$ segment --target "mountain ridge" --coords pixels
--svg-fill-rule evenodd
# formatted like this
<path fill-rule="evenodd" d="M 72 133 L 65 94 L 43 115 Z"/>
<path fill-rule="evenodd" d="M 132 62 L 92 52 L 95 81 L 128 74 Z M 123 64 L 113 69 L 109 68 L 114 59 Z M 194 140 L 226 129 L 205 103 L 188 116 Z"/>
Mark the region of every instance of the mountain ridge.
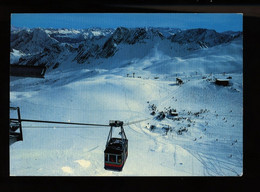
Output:
<path fill-rule="evenodd" d="M 183 51 L 190 52 L 197 50 L 216 46 L 221 44 L 225 44 L 242 37 L 243 33 L 230 31 L 219 33 L 214 30 L 201 28 L 184 30 L 168 28 L 133 28 L 119 27 L 115 29 L 108 29 L 94 28 L 78 30 L 70 29 L 44 29 L 40 28 L 30 29 L 17 29 L 12 26 L 11 35 L 11 64 L 28 65 L 44 65 L 48 68 L 53 68 L 58 63 L 62 63 L 70 56 L 72 62 L 79 64 L 89 63 L 89 59 L 105 59 L 113 57 L 116 53 L 121 51 L 126 46 L 136 46 L 132 48 L 135 49 L 142 44 L 147 44 L 146 49 L 150 49 L 158 44 L 162 45 L 163 43 L 168 46 L 163 49 L 167 50 L 172 50 L 172 52 L 166 51 L 173 55 Z"/>

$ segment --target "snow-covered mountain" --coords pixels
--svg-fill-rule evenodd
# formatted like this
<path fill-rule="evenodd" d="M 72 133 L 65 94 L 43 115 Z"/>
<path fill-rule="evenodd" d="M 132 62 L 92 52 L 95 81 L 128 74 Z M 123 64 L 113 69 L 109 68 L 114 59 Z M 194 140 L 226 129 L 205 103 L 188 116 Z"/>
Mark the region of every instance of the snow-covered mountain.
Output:
<path fill-rule="evenodd" d="M 68 62 L 78 64 L 90 63 L 91 59 L 106 58 L 112 57 L 118 52 L 119 55 L 126 52 L 127 46 L 143 47 L 141 51 L 147 52 L 141 55 L 146 56 L 155 45 L 159 51 L 163 51 L 166 55 L 173 56 L 180 56 L 189 52 L 196 50 L 215 46 L 228 43 L 243 36 L 241 32 L 236 32 L 217 33 L 216 31 L 207 29 L 199 29 L 185 30 L 165 28 L 128 28 L 120 27 L 116 29 L 101 29 L 97 28 L 81 30 L 65 29 L 39 29 L 41 28 L 26 30 L 12 30 L 11 37 L 11 50 L 18 50 L 21 54 L 19 59 L 12 59 L 15 53 L 11 51 L 11 64 L 30 65 L 44 65 L 48 68 L 54 67 L 58 62 L 61 66 Z M 134 57 L 139 57 L 140 53 L 137 53 Z"/>
<path fill-rule="evenodd" d="M 197 49 L 202 48 L 212 47 L 220 44 L 227 43 L 233 40 L 241 35 L 241 33 L 238 33 L 237 36 L 233 36 L 233 33 L 218 33 L 214 30 L 203 29 L 199 28 L 200 29 L 193 29 L 187 30 L 177 33 L 171 37 L 171 42 L 176 42 L 180 44 L 186 44 L 189 50 L 193 50 Z"/>
<path fill-rule="evenodd" d="M 15 49 L 20 51 L 26 54 L 32 54 L 42 52 L 44 49 L 45 48 L 57 45 L 59 42 L 56 40 L 50 37 L 43 29 L 37 28 L 38 29 L 30 30 L 23 30 L 16 32 L 12 32 L 11 35 L 11 49 Z"/>
<path fill-rule="evenodd" d="M 22 118 L 40 120 L 104 124 L 108 124 L 109 120 L 121 120 L 125 123 L 130 122 L 137 122 L 124 127 L 128 140 L 128 148 L 129 154 L 122 172 L 108 171 L 104 169 L 104 150 L 109 129 L 105 127 L 91 127 L 69 126 L 54 124 L 42 124 L 31 122 L 23 122 L 23 140 L 10 145 L 10 175 L 25 176 L 239 176 L 243 175 L 243 39 L 242 32 L 230 32 L 218 33 L 214 30 L 204 29 L 185 30 L 165 28 L 138 28 L 132 29 L 121 27 L 115 29 L 89 29 L 84 30 L 62 29 L 21 29 L 12 31 L 10 62 L 25 65 L 45 65 L 49 68 L 44 78 L 10 77 L 10 105 L 20 107 Z M 221 86 L 214 83 L 216 78 L 228 80 L 230 86 Z M 178 85 L 176 81 L 176 77 L 181 78 L 184 84 Z M 176 112 L 178 116 L 172 116 L 170 110 Z M 39 37 L 39 41 L 34 40 Z"/>
<path fill-rule="evenodd" d="M 83 29 L 79 30 L 69 29 L 46 29 L 45 31 L 53 38 L 57 40 L 62 43 L 79 43 L 87 39 L 98 39 L 104 36 L 105 36 L 109 35 L 113 33 L 114 29 L 107 29 L 95 28 L 91 28 L 89 29 Z"/>

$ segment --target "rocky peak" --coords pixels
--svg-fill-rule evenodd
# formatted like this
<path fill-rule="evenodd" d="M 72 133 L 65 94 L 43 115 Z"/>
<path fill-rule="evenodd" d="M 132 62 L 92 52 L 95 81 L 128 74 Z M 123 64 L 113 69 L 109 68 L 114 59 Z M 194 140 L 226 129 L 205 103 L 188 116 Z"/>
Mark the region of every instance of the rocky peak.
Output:
<path fill-rule="evenodd" d="M 222 43 L 226 43 L 234 39 L 233 38 L 231 35 L 219 33 L 214 30 L 212 30 L 199 28 L 197 29 L 192 29 L 183 31 L 175 34 L 171 37 L 171 41 L 174 42 L 176 42 L 180 44 L 195 43 L 199 44 L 203 44 L 209 47 L 211 47 Z"/>
<path fill-rule="evenodd" d="M 45 47 L 48 47 L 58 43 L 59 42 L 49 36 L 45 31 L 39 28 L 35 28 L 37 29 L 27 30 L 23 30 L 18 33 L 13 34 L 13 38 L 11 34 L 11 48 L 13 48 L 21 51 L 25 53 L 31 53 L 29 54 L 37 53 L 43 51 Z"/>

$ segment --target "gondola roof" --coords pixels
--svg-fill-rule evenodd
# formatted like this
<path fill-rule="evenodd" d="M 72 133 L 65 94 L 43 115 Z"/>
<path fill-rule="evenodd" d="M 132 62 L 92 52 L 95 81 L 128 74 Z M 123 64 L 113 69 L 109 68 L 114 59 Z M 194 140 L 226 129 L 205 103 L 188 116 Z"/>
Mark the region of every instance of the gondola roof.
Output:
<path fill-rule="evenodd" d="M 123 150 L 123 148 L 128 141 L 127 139 L 115 138 L 111 138 L 104 152 L 106 153 L 121 154 Z"/>

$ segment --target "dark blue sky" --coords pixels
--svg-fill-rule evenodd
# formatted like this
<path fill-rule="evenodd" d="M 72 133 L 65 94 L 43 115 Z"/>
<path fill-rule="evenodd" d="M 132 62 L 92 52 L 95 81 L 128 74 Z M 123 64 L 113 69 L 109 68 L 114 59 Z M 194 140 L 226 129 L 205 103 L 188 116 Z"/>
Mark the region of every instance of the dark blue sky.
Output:
<path fill-rule="evenodd" d="M 94 27 L 107 28 L 115 28 L 120 26 L 129 27 L 169 27 L 185 29 L 198 28 L 203 28 L 214 29 L 219 32 L 231 30 L 236 31 L 242 31 L 243 22 L 243 18 L 242 14 L 227 14 L 219 13 L 215 14 L 207 13 L 194 13 L 186 14 L 178 13 L 174 14 L 168 13 L 83 13 L 71 14 L 65 13 L 49 14 L 26 14 L 20 13 L 18 14 L 11 14 L 11 25 L 17 27 L 21 27 L 34 28 L 38 27 L 45 28 L 68 28 L 81 29 Z"/>

